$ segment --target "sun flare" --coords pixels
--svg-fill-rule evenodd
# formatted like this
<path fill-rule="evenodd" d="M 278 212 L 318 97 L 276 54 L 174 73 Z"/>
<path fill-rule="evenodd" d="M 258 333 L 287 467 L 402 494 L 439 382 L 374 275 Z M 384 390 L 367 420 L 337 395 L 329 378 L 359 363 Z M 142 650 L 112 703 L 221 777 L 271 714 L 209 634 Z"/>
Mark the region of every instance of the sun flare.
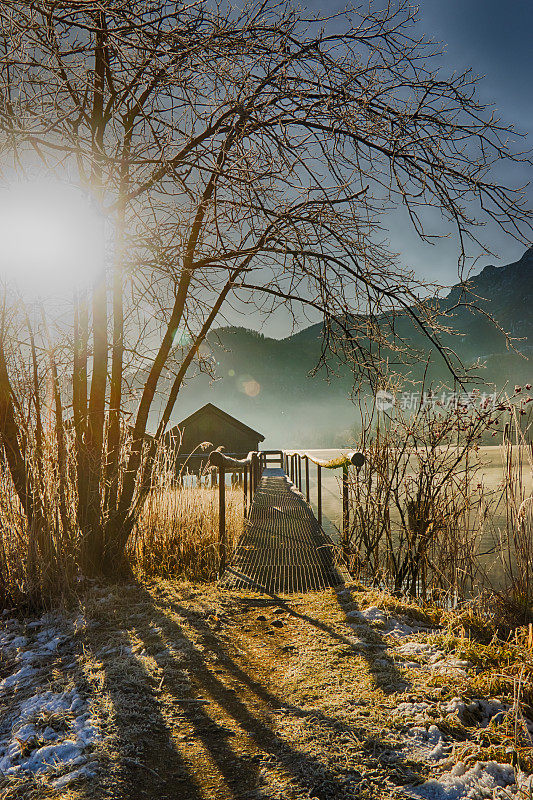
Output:
<path fill-rule="evenodd" d="M 15 282 L 20 289 L 41 294 L 72 292 L 73 288 L 90 283 L 103 265 L 103 222 L 80 190 L 72 185 L 53 183 L 26 183 L 13 184 L 0 190 L 0 274 L 3 279 Z"/>

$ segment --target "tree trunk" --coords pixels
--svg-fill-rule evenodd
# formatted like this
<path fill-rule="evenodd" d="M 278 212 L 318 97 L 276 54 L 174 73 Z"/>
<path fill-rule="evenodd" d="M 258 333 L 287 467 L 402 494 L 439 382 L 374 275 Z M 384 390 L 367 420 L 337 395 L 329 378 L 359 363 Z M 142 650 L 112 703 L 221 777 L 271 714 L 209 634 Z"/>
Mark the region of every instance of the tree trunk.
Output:
<path fill-rule="evenodd" d="M 120 448 L 121 444 L 121 415 L 124 339 L 123 278 L 124 245 L 126 201 L 129 183 L 129 154 L 132 131 L 131 123 L 128 123 L 125 135 L 121 164 L 120 195 L 120 204 L 118 210 L 116 228 L 116 248 L 113 277 L 113 339 L 108 431 L 107 442 L 106 488 L 105 508 L 110 515 L 116 514 L 118 497 Z"/>
<path fill-rule="evenodd" d="M 81 556 L 82 568 L 89 574 L 99 574 L 103 554 L 103 536 L 101 490 L 102 471 L 104 459 L 104 433 L 108 351 L 107 328 L 107 293 L 102 231 L 102 250 L 98 255 L 101 260 L 100 273 L 94 285 L 92 309 L 93 339 L 93 362 L 89 402 L 86 441 L 88 459 L 86 479 L 87 483 L 86 508 L 82 514 L 85 522 Z M 102 167 L 104 148 L 104 133 L 105 123 L 103 113 L 106 62 L 107 58 L 105 13 L 98 10 L 97 17 L 92 118 L 92 183 L 98 203 L 102 198 Z"/>

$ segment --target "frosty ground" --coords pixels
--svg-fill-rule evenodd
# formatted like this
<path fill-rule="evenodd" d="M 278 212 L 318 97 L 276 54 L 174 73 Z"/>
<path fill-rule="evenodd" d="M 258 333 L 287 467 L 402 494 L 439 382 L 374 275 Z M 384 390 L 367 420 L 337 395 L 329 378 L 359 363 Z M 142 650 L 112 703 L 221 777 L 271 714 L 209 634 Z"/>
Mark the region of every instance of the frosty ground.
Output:
<path fill-rule="evenodd" d="M 422 800 L 526 799 L 530 797 L 531 711 L 527 692 L 532 653 L 518 635 L 506 643 L 467 615 L 455 616 L 420 607 L 356 586 L 283 598 L 225 590 L 217 586 L 158 580 L 147 584 L 90 585 L 76 604 L 34 619 L 3 613 L 0 635 L 0 789 L 4 798 L 179 798 L 183 800 L 284 799 L 415 798 Z"/>

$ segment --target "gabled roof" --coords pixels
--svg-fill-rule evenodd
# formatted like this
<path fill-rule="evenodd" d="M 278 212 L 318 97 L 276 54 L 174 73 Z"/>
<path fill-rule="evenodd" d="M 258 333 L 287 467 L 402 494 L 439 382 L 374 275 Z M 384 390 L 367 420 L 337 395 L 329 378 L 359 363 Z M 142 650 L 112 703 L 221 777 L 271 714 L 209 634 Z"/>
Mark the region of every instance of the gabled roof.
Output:
<path fill-rule="evenodd" d="M 211 403 L 207 403 L 202 407 L 185 418 L 174 427 L 180 428 L 185 427 L 194 420 L 208 413 L 218 417 L 224 421 L 230 423 L 235 427 L 239 428 L 244 432 L 258 438 L 260 442 L 265 440 L 265 436 L 260 433 Z"/>

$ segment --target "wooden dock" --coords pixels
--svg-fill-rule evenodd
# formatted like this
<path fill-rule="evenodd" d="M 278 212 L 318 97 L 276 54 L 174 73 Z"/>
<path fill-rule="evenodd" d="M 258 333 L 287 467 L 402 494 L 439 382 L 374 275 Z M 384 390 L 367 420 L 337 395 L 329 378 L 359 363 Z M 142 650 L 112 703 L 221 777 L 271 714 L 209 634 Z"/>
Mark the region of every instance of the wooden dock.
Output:
<path fill-rule="evenodd" d="M 335 587 L 343 584 L 348 575 L 337 561 L 337 551 L 332 541 L 323 531 L 306 500 L 282 469 L 265 468 L 253 498 L 244 533 L 221 579 L 222 584 L 233 588 L 258 590 L 273 594 L 297 593 L 321 590 L 328 587 Z"/>

